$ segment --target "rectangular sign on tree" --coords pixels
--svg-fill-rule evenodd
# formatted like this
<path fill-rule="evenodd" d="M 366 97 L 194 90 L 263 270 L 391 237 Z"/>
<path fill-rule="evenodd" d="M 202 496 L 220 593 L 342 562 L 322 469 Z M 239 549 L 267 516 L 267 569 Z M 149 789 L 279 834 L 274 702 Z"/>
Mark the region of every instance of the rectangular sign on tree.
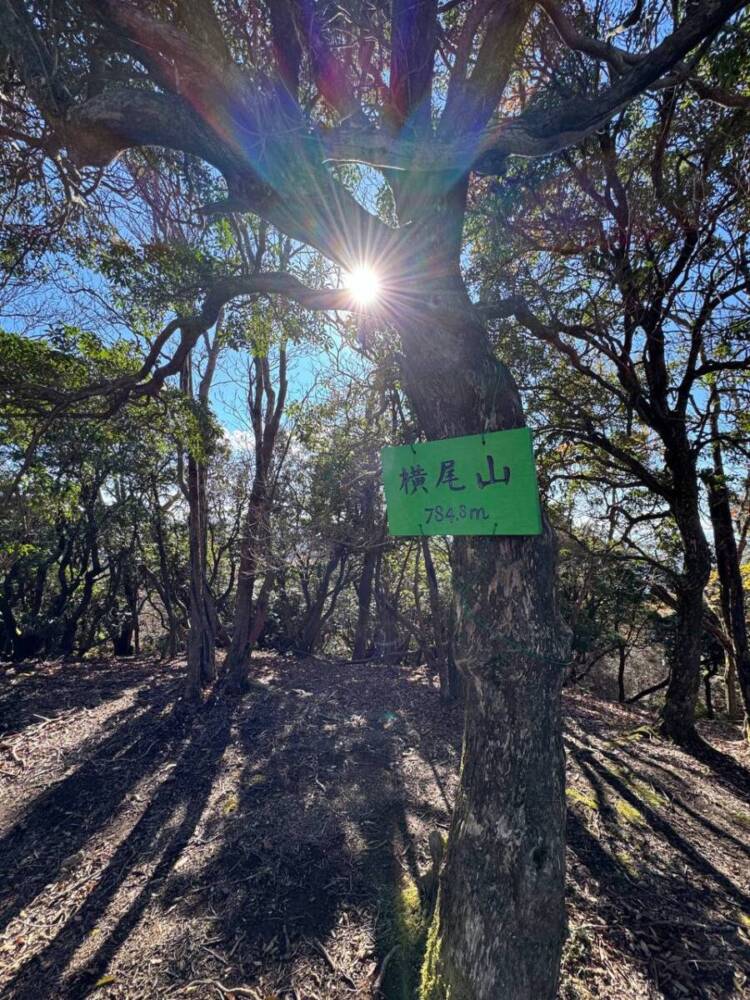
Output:
<path fill-rule="evenodd" d="M 531 432 L 528 428 L 515 429 L 382 449 L 382 465 L 390 534 L 396 536 L 442 535 L 536 535 L 541 533 L 542 524 Z"/>

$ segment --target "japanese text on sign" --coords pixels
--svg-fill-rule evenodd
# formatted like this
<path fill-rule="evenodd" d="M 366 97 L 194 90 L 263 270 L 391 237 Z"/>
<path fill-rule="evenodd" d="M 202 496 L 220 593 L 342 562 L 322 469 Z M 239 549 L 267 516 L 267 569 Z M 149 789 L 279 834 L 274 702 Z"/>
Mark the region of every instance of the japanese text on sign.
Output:
<path fill-rule="evenodd" d="M 467 535 L 535 535 L 541 532 L 541 518 L 531 435 L 528 428 L 516 429 L 398 447 L 387 447 L 382 450 L 383 475 L 388 512 L 389 530 L 392 535 L 434 535 L 438 534 Z"/>

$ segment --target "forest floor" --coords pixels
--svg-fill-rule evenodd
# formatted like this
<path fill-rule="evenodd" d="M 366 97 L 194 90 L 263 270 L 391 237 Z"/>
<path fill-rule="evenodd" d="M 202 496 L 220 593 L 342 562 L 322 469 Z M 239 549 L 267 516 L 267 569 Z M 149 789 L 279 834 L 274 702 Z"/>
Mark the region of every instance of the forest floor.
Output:
<path fill-rule="evenodd" d="M 374 665 L 340 666 L 262 655 L 255 659 L 256 683 L 240 705 L 213 700 L 191 721 L 177 720 L 171 710 L 181 681 L 181 667 L 142 660 L 69 665 L 47 664 L 5 672 L 0 697 L 0 993 L 5 998 L 236 998 L 263 1000 L 414 1000 L 415 965 L 424 929 L 417 886 L 429 865 L 427 843 L 430 830 L 446 831 L 460 757 L 460 712 L 442 708 L 432 682 L 419 670 Z M 569 825 L 569 933 L 560 998 L 750 998 L 750 757 L 737 729 L 722 723 L 700 723 L 712 748 L 698 760 L 654 737 L 647 712 L 620 708 L 579 693 L 566 698 Z"/>

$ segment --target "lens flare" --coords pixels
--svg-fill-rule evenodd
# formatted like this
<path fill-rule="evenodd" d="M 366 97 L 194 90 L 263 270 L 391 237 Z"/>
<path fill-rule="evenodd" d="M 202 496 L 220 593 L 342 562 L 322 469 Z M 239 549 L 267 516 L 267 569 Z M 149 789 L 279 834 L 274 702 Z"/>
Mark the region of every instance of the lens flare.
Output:
<path fill-rule="evenodd" d="M 356 304 L 360 306 L 372 305 L 380 295 L 380 280 L 373 269 L 363 265 L 353 269 L 344 276 L 344 284 L 351 294 Z"/>

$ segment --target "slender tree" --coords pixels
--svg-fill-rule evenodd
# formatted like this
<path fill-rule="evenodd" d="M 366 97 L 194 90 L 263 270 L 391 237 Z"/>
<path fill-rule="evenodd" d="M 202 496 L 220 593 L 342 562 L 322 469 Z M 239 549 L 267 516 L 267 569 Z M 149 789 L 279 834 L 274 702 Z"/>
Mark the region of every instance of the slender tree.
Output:
<path fill-rule="evenodd" d="M 750 651 L 740 553 L 735 532 L 729 479 L 725 465 L 721 421 L 721 394 L 715 384 L 710 395 L 711 467 L 703 473 L 708 495 L 720 592 L 721 611 L 725 630 L 731 641 L 725 684 L 728 715 L 737 718 L 735 679 L 739 680 L 745 712 L 745 735 L 750 740 Z"/>
<path fill-rule="evenodd" d="M 265 623 L 269 594 L 274 577 L 270 561 L 270 518 L 273 488 L 273 458 L 288 388 L 286 342 L 282 341 L 278 349 L 278 373 L 274 381 L 269 355 L 255 355 L 249 376 L 247 399 L 254 441 L 254 461 L 252 485 L 240 542 L 240 553 L 232 641 L 226 664 L 232 686 L 239 691 L 246 682 L 249 657 Z M 259 575 L 262 579 L 256 595 L 256 585 Z"/>
<path fill-rule="evenodd" d="M 190 702 L 198 701 L 202 689 L 212 682 L 216 677 L 215 651 L 218 626 L 215 604 L 209 581 L 208 555 L 207 456 L 211 436 L 207 427 L 209 416 L 209 395 L 221 346 L 221 316 L 211 336 L 204 334 L 205 354 L 204 368 L 200 374 L 197 393 L 194 392 L 194 364 L 193 351 L 187 356 L 180 379 L 181 389 L 194 405 L 198 428 L 182 462 L 181 487 L 188 505 L 188 525 L 190 576 L 190 624 L 187 642 L 187 656 L 186 699 Z"/>

